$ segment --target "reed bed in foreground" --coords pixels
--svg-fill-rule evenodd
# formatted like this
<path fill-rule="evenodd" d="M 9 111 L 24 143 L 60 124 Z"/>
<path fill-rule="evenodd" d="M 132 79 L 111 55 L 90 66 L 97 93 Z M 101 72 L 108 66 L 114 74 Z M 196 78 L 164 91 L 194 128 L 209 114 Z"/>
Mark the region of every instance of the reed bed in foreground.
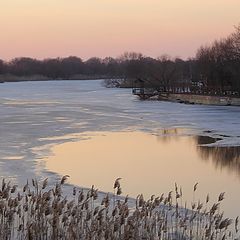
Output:
<path fill-rule="evenodd" d="M 10 182 L 3 180 L 0 192 L 0 240 L 16 239 L 20 240 L 27 239 L 45 240 L 54 239 L 63 239 L 70 240 L 74 239 L 95 240 L 115 239 L 150 240 L 165 239 L 169 240 L 198 239 L 204 240 L 225 239 L 238 239 L 238 218 L 234 221 L 223 216 L 219 209 L 219 205 L 224 198 L 224 193 L 220 194 L 217 202 L 208 207 L 209 199 L 207 195 L 205 203 L 197 202 L 192 202 L 190 209 L 182 205 L 182 191 L 175 184 L 175 190 L 165 195 L 153 196 L 148 200 L 144 200 L 142 193 L 136 197 L 135 206 L 129 207 L 129 201 L 128 197 L 120 197 L 121 193 L 120 179 L 116 179 L 113 189 L 113 193 L 107 194 L 100 199 L 98 195 L 98 190 L 93 187 L 88 191 L 84 191 L 80 189 L 73 188 L 72 196 L 63 196 L 62 189 L 65 182 L 69 176 L 65 176 L 52 188 L 47 187 L 47 178 L 42 182 L 33 179 L 31 183 L 27 183 L 21 190 L 17 190 L 17 185 L 11 186 Z M 197 189 L 197 184 L 193 188 L 194 193 Z"/>

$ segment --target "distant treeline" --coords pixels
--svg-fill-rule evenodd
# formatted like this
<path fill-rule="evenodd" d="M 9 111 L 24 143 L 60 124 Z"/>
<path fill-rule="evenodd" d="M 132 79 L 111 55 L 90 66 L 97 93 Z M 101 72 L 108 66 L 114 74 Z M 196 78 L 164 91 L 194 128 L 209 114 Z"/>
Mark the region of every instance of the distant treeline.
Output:
<path fill-rule="evenodd" d="M 80 58 L 72 56 L 65 58 L 59 58 L 39 60 L 30 58 L 17 58 L 7 62 L 0 59 L 0 80 L 4 81 L 19 80 L 32 80 L 63 79 L 91 79 L 95 78 L 118 79 L 124 79 L 120 82 L 115 80 L 111 81 L 106 81 L 107 85 L 131 86 L 134 79 L 141 78 L 150 85 L 154 86 L 163 85 L 169 88 L 175 84 L 182 85 L 191 83 L 195 83 L 203 88 L 211 89 L 215 91 L 222 91 L 225 89 L 233 91 L 240 91 L 240 26 L 235 28 L 234 33 L 224 39 L 218 40 L 208 46 L 203 46 L 199 48 L 194 59 L 183 60 L 178 58 L 174 59 L 166 55 L 157 58 L 153 58 L 144 56 L 140 53 L 125 53 L 121 56 L 117 58 L 108 57 L 103 59 L 94 57 L 84 61 Z"/>

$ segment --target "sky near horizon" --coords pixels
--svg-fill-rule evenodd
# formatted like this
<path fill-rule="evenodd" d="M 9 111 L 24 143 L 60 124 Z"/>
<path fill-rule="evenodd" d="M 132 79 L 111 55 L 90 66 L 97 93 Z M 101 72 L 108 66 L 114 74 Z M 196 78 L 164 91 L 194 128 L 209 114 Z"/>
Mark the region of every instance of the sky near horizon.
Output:
<path fill-rule="evenodd" d="M 17 57 L 24 56 L 42 59 L 50 57 L 64 57 L 72 55 L 86 59 L 94 56 L 101 57 L 111 56 L 116 57 L 127 51 L 136 51 L 152 57 L 157 57 L 163 54 L 168 54 L 174 57 L 188 58 L 194 56 L 198 47 L 212 42 L 217 39 L 227 36 L 234 31 L 234 27 L 240 23 L 240 0 L 134 0 L 6 0 L 0 0 L 0 59 L 8 60 Z"/>

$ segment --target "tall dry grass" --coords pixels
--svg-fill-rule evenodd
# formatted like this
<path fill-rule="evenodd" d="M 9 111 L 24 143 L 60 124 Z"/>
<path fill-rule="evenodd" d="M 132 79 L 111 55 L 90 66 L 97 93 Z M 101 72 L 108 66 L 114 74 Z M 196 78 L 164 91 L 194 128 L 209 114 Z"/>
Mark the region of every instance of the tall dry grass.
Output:
<path fill-rule="evenodd" d="M 69 176 L 64 176 L 53 188 L 49 188 L 47 178 L 42 182 L 33 179 L 31 183 L 28 182 L 21 190 L 17 190 L 17 186 L 10 183 L 3 179 L 0 194 L 0 240 L 15 239 L 21 240 L 30 239 L 42 240 L 57 239 L 61 239 L 72 240 L 70 239 L 99 240 L 107 239 L 111 240 L 118 239 L 147 240 L 166 239 L 170 240 L 191 239 L 211 240 L 218 239 L 222 240 L 227 239 L 238 239 L 238 218 L 233 222 L 230 218 L 225 218 L 219 209 L 220 204 L 224 198 L 224 193 L 220 194 L 218 200 L 211 206 L 209 206 L 209 195 L 204 203 L 194 200 L 195 196 L 193 196 L 193 201 L 189 210 L 185 204 L 182 204 L 183 201 L 182 190 L 175 184 L 175 190 L 170 192 L 167 195 L 153 196 L 146 201 L 141 193 L 136 197 L 135 206 L 129 208 L 129 201 L 128 197 L 123 198 L 119 196 L 122 192 L 121 188 L 120 179 L 116 179 L 113 188 L 113 193 L 107 194 L 101 199 L 98 195 L 98 190 L 93 187 L 88 191 L 84 191 L 80 189 L 73 188 L 72 196 L 63 196 L 63 185 Z M 197 190 L 197 184 L 195 184 L 193 190 L 194 195 Z"/>

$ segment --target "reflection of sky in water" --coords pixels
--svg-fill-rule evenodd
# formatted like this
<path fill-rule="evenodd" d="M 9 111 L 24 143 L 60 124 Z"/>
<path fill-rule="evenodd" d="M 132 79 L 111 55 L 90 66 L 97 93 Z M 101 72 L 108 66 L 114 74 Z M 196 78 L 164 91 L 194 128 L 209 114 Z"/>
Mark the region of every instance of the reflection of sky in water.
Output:
<path fill-rule="evenodd" d="M 174 135 L 175 130 L 168 131 L 170 135 L 158 136 L 141 132 L 108 132 L 88 133 L 91 138 L 76 142 L 63 144 L 53 147 L 53 155 L 46 159 L 46 167 L 51 170 L 59 173 L 63 175 L 68 174 L 71 176 L 70 181 L 75 184 L 90 187 L 94 183 L 98 189 L 108 192 L 112 192 L 112 183 L 116 177 L 123 177 L 123 187 L 124 193 L 134 197 L 141 193 L 148 197 L 154 194 L 158 195 L 163 192 L 171 190 L 176 182 L 182 186 L 184 190 L 184 196 L 190 203 L 192 199 L 192 187 L 194 183 L 199 182 L 199 189 L 198 193 L 199 197 L 205 197 L 207 193 L 216 198 L 220 192 L 226 192 L 227 197 L 224 207 L 225 212 L 234 217 L 237 210 L 232 208 L 234 201 L 240 201 L 240 192 L 236 191 L 240 183 L 240 169 L 229 168 L 225 163 L 228 161 L 240 162 L 240 153 L 239 148 L 234 148 L 234 153 L 230 152 L 229 159 L 221 158 L 221 152 L 227 152 L 228 148 L 206 147 L 197 145 L 205 142 L 207 144 L 217 141 L 208 137 L 193 137 Z M 205 150 L 208 149 L 207 159 L 211 159 L 211 161 L 206 161 Z M 221 168 L 216 167 L 216 162 L 220 163 Z"/>

